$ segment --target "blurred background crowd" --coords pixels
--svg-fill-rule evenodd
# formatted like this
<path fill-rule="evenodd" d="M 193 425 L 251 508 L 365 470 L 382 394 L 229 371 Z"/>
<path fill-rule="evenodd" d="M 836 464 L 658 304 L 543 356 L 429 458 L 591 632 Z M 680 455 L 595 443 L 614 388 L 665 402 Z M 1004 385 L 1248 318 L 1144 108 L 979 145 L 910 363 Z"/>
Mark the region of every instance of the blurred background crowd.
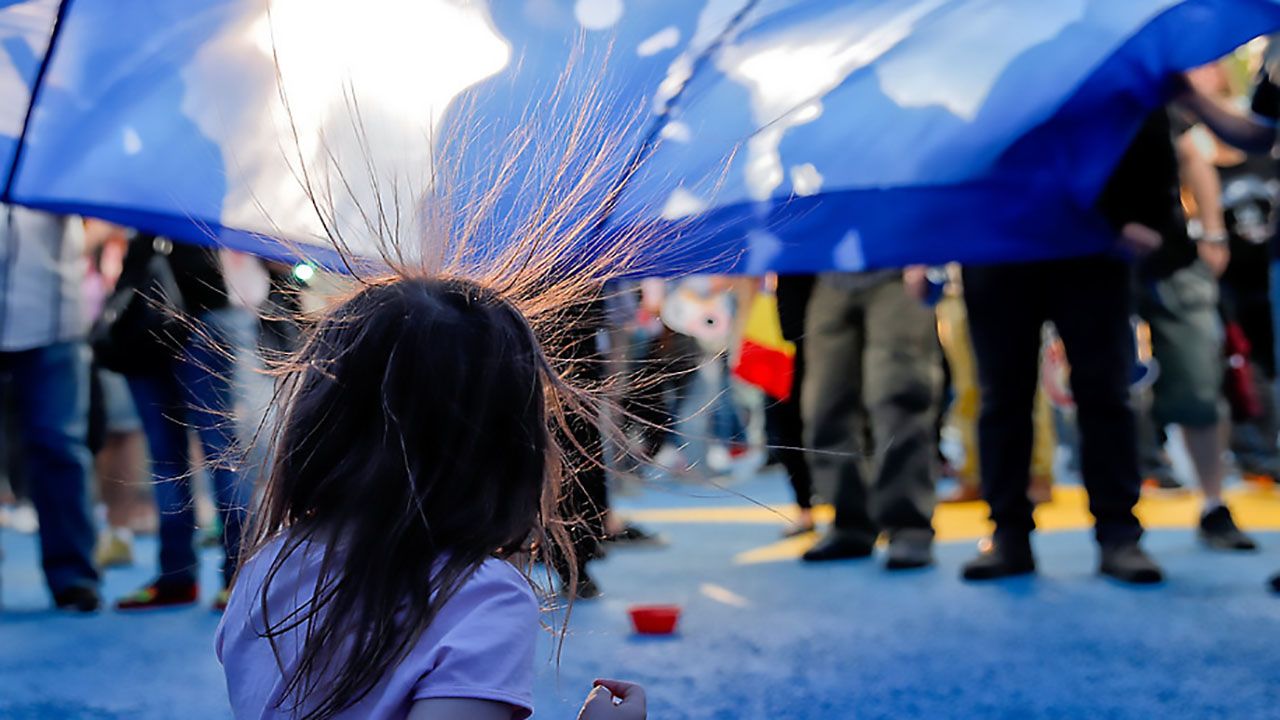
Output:
<path fill-rule="evenodd" d="M 600 313 L 582 321 L 594 347 L 585 351 L 615 383 L 623 435 L 606 437 L 610 472 L 586 470 L 567 502 L 582 525 L 578 596 L 598 594 L 587 563 L 611 543 L 661 543 L 663 539 L 608 512 L 608 491 L 628 493 L 639 483 L 731 483 L 766 471 L 786 476 L 796 496 L 789 537 L 816 533 L 815 503 L 834 504 L 834 521 L 803 557 L 812 562 L 871 555 L 884 534 L 888 569 L 931 565 L 935 503 L 988 501 L 996 535 L 962 573 L 971 581 L 1031 572 L 1032 507 L 1052 500 L 1056 484 L 1084 482 L 1096 522 L 1103 572 L 1134 583 L 1161 580 L 1160 566 L 1140 549 L 1141 528 L 1132 511 L 1140 492 L 1200 492 L 1204 499 L 1198 534 L 1213 549 L 1252 552 L 1258 544 L 1236 525 L 1221 491 L 1233 479 L 1273 488 L 1280 474 L 1276 401 L 1277 355 L 1274 210 L 1280 187 L 1275 159 L 1225 143 L 1197 113 L 1178 106 L 1154 114 L 1117 170 L 1098 207 L 1120 236 L 1115 252 L 1077 259 L 969 267 L 944 266 L 816 275 L 700 276 L 619 283 L 603 289 Z M 40 534 L 46 575 L 58 606 L 96 610 L 99 572 L 135 563 L 134 536 L 159 533 L 156 581 L 115 602 L 122 610 L 195 603 L 199 544 L 224 547 L 228 583 L 262 463 L 259 433 L 273 386 L 267 368 L 294 348 L 307 303 L 333 289 L 329 276 L 308 263 L 282 264 L 178 243 L 141 231 L 9 206 L 3 209 L 7 254 L 0 317 L 0 370 L 4 377 L 0 458 L 0 525 Z M 1280 97 L 1261 41 L 1189 77 L 1196 92 L 1273 119 L 1280 114 Z M 138 289 L 156 291 L 150 304 L 130 300 Z M 192 320 L 175 324 L 165 318 L 175 308 Z"/>

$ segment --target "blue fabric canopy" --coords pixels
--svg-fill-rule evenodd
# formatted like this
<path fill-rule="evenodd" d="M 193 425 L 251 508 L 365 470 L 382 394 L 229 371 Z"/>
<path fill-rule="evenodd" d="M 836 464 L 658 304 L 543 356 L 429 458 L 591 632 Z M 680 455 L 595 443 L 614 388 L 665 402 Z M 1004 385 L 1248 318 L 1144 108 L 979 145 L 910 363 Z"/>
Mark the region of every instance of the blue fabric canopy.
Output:
<path fill-rule="evenodd" d="M 612 0 L 362 0 L 180 0 L 0 0 L 0 168 L 4 201 L 94 216 L 196 242 L 221 244 L 267 256 L 290 254 L 286 238 L 321 260 L 333 258 L 327 235 L 339 232 L 356 251 L 371 249 L 370 235 L 412 235 L 445 166 L 463 197 L 508 176 L 490 228 L 495 245 L 538 198 L 539 184 L 554 176 L 539 159 L 595 153 L 571 127 L 585 115 L 598 138 L 622 157 L 595 197 L 623 188 L 598 227 L 601 234 L 660 221 L 673 230 L 655 260 L 655 270 L 851 270 L 919 262 L 1031 259 L 1097 251 L 1113 240 L 1091 205 L 1143 116 L 1165 101 L 1173 74 L 1216 58 L 1257 35 L 1280 29 L 1280 0 Z M 525 138 L 537 152 L 505 168 L 515 138 Z"/>

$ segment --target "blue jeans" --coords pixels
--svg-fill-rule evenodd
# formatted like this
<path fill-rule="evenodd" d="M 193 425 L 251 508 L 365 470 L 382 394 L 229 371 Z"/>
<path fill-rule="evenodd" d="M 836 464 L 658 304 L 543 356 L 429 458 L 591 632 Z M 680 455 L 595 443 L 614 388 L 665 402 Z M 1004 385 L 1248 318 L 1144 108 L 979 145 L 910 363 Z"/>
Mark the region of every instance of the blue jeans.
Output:
<path fill-rule="evenodd" d="M 212 311 L 197 318 L 202 331 L 192 333 L 167 374 L 129 377 L 129 384 L 149 445 L 155 482 L 155 496 L 160 515 L 160 584 L 192 583 L 197 579 L 198 561 L 194 546 L 196 519 L 190 479 L 197 470 L 191 463 L 188 430 L 196 431 L 212 482 L 214 497 L 223 525 L 224 583 L 229 583 L 235 572 L 251 491 L 236 469 L 236 429 L 233 414 L 235 404 L 233 376 L 235 368 L 233 330 L 225 313 Z"/>
<path fill-rule="evenodd" d="M 0 369 L 9 376 L 15 397 L 24 446 L 23 453 L 32 496 L 39 517 L 42 563 L 48 586 L 55 593 L 77 586 L 97 587 L 99 578 L 92 559 L 95 535 L 89 507 L 88 480 L 91 459 L 87 444 L 89 391 L 89 370 L 86 351 L 82 344 L 69 342 L 18 352 L 0 352 Z"/>
<path fill-rule="evenodd" d="M 716 377 L 712 389 L 714 395 L 711 421 L 713 434 L 716 439 L 727 444 L 741 444 L 747 442 L 746 429 L 740 411 L 733 394 L 727 356 L 723 353 L 713 360 Z"/>

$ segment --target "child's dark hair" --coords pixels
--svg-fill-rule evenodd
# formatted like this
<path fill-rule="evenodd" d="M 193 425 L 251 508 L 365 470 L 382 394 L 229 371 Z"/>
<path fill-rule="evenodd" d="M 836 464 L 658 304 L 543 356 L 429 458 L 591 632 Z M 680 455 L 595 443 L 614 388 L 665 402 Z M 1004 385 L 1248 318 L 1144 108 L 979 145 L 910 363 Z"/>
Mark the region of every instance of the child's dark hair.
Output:
<path fill-rule="evenodd" d="M 286 379 L 287 411 L 279 431 L 275 463 L 258 514 L 259 544 L 279 536 L 282 546 L 269 570 L 260 602 L 266 618 L 267 590 L 293 554 L 319 542 L 324 548 L 322 568 L 312 601 L 288 617 L 266 619 L 268 639 L 301 629 L 306 639 L 284 694 L 306 718 L 328 718 L 359 700 L 411 648 L 443 606 L 483 561 L 495 554 L 512 553 L 533 538 L 545 544 L 558 492 L 547 465 L 554 462 L 547 419 L 547 394 L 554 391 L 556 375 L 523 315 L 497 293 L 469 280 L 397 278 L 371 282 L 320 319 Z"/>
<path fill-rule="evenodd" d="M 603 128 L 588 111 L 598 103 L 594 86 L 581 93 L 583 112 L 559 117 L 557 104 L 510 139 L 488 178 L 475 178 L 462 189 L 450 182 L 457 174 L 441 162 L 425 195 L 410 190 L 424 227 L 401 236 L 397 187 L 376 193 L 376 208 L 360 208 L 365 225 L 350 244 L 331 194 L 349 186 L 340 169 L 299 168 L 328 240 L 353 276 L 352 292 L 307 322 L 302 348 L 279 366 L 270 476 L 242 557 L 247 560 L 269 543 L 281 542 L 256 601 L 278 661 L 277 639 L 296 632 L 304 639 L 278 702 L 303 720 L 327 720 L 356 704 L 409 652 L 442 608 L 486 559 L 528 549 L 569 572 L 570 595 L 577 578 L 567 518 L 557 517 L 564 483 L 575 482 L 575 465 L 602 463 L 598 448 L 581 446 L 572 428 L 602 421 L 605 387 L 586 385 L 599 373 L 583 372 L 581 344 L 595 341 L 580 325 L 599 304 L 606 281 L 657 263 L 662 234 L 642 222 L 606 234 L 599 230 L 640 159 L 621 143 L 627 128 Z M 267 617 L 269 590 L 293 554 L 322 546 L 319 577 L 309 602 L 284 617 Z M 496 212 L 503 197 L 523 198 L 516 212 Z M 370 267 L 384 269 L 380 277 L 366 277 Z"/>

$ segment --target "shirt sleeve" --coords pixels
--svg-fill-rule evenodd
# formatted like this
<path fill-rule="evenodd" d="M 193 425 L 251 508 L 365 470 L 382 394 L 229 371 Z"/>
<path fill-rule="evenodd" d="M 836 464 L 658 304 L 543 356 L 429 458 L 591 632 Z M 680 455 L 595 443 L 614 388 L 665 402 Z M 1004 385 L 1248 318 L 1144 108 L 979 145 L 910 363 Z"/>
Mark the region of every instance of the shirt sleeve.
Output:
<path fill-rule="evenodd" d="M 1254 112 L 1269 119 L 1280 119 L 1280 87 L 1270 73 L 1265 68 L 1260 74 L 1254 92 L 1251 105 Z"/>
<path fill-rule="evenodd" d="M 433 624 L 443 628 L 443 635 L 431 642 L 430 654 L 435 659 L 430 668 L 421 675 L 413 689 L 413 700 L 445 698 L 484 700 L 509 704 L 516 709 L 515 718 L 528 718 L 533 712 L 534 657 L 539 628 L 540 607 L 527 581 L 512 567 L 501 561 L 492 561 L 481 568 L 447 604 Z"/>

